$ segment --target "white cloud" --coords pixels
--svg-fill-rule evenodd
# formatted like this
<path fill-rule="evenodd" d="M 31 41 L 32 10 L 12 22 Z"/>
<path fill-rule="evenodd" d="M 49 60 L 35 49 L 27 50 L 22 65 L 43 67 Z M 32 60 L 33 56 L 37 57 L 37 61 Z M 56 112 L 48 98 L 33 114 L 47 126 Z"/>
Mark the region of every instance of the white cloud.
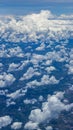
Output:
<path fill-rule="evenodd" d="M 9 56 L 12 57 L 16 56 L 17 57 L 24 57 L 24 55 L 21 48 L 18 46 L 17 47 L 11 48 L 7 51 L 9 51 Z"/>
<path fill-rule="evenodd" d="M 43 97 L 41 94 L 39 97 L 39 101 L 42 102 L 44 98 Z"/>
<path fill-rule="evenodd" d="M 22 122 L 14 122 L 11 126 L 11 128 L 15 130 L 20 129 L 21 129 L 22 125 Z"/>
<path fill-rule="evenodd" d="M 29 60 L 24 60 L 26 61 L 21 61 L 21 64 L 18 68 L 18 70 L 23 70 L 25 66 L 27 66 L 29 62 Z"/>
<path fill-rule="evenodd" d="M 24 89 L 20 89 L 13 92 L 14 93 L 7 94 L 7 98 L 8 97 L 15 100 L 16 99 L 20 97 L 20 96 L 24 96 L 27 91 L 27 89 L 23 90 Z"/>
<path fill-rule="evenodd" d="M 34 53 L 31 58 L 30 62 L 34 63 L 33 64 L 33 65 L 37 65 L 38 67 L 38 64 L 42 62 L 44 60 L 45 60 L 46 57 L 43 56 L 45 55 L 37 54 Z"/>
<path fill-rule="evenodd" d="M 7 116 L 0 117 L 0 129 L 2 129 L 2 128 L 7 126 L 11 124 L 12 120 L 10 116 L 6 115 Z"/>
<path fill-rule="evenodd" d="M 71 15 L 69 15 L 61 14 L 59 18 L 60 19 L 70 20 L 69 19 L 73 20 L 73 14 Z"/>
<path fill-rule="evenodd" d="M 69 59 L 69 64 L 67 65 L 68 69 L 68 74 L 73 74 L 73 50 L 72 48 L 69 54 L 70 58 Z"/>
<path fill-rule="evenodd" d="M 6 95 L 7 99 L 6 102 L 6 106 L 9 107 L 11 105 L 15 105 L 16 103 L 16 99 L 17 99 L 25 95 L 27 91 L 27 89 L 24 90 L 23 88 L 18 90 L 17 90 L 11 93 L 7 93 Z M 36 101 L 32 100 L 32 104 L 33 103 Z M 25 102 L 29 102 L 27 100 Z M 28 103 L 26 103 L 26 104 L 27 104 Z"/>
<path fill-rule="evenodd" d="M 54 84 L 58 84 L 59 83 L 59 79 L 58 81 L 54 76 L 44 75 L 43 75 L 41 79 L 41 81 L 34 80 L 30 82 L 27 83 L 27 87 L 33 88 L 31 87 L 33 87 L 45 85 L 49 85 L 52 84 L 53 85 Z"/>
<path fill-rule="evenodd" d="M 9 64 L 8 72 L 17 71 L 23 70 L 26 65 L 27 67 L 27 65 L 29 62 L 29 60 L 24 60 L 26 61 L 22 61 L 19 63 L 18 64 L 14 63 Z"/>
<path fill-rule="evenodd" d="M 59 17 L 54 15 L 48 10 L 42 10 L 41 12 L 37 14 L 33 14 L 25 16 L 19 17 L 19 21 L 18 19 L 17 21 L 15 16 L 7 16 L 3 18 L 0 18 L 1 19 L 0 22 L 0 37 L 6 41 L 18 42 L 22 41 L 23 42 L 28 42 L 33 41 L 37 42 L 39 38 L 40 39 L 43 41 L 47 41 L 52 38 L 52 39 L 57 40 L 63 38 L 67 39 L 65 38 L 69 36 L 70 36 L 69 31 L 73 31 L 73 27 L 72 29 L 73 23 L 72 25 L 73 21 L 71 18 L 73 17 L 73 15 L 68 15 L 70 16 L 63 15 L 59 16 Z"/>
<path fill-rule="evenodd" d="M 29 121 L 29 122 L 25 124 L 24 128 L 30 130 L 38 129 L 38 124 L 35 122 Z"/>
<path fill-rule="evenodd" d="M 34 104 L 38 101 L 35 99 L 26 99 L 22 102 L 24 102 L 24 104 Z"/>
<path fill-rule="evenodd" d="M 14 63 L 14 60 L 12 63 L 8 63 L 9 67 L 7 72 L 15 71 L 19 71 L 25 69 L 25 73 L 23 73 L 21 79 L 20 77 L 21 82 L 23 80 L 28 80 L 36 76 L 37 78 L 29 82 L 27 82 L 25 86 L 21 89 L 15 90 L 11 93 L 3 91 L 0 91 L 0 94 L 2 94 L 6 95 L 8 99 L 6 100 L 7 106 L 11 105 L 15 105 L 15 100 L 21 96 L 25 95 L 27 91 L 27 88 L 32 88 L 38 86 L 43 86 L 47 85 L 58 84 L 60 80 L 61 79 L 56 79 L 56 77 L 51 73 L 56 70 L 57 70 L 57 66 L 56 68 L 52 65 L 53 61 L 62 63 L 66 62 L 68 63 L 67 68 L 68 66 L 68 74 L 73 74 L 73 48 L 69 53 L 66 45 L 68 44 L 68 39 L 73 36 L 73 15 L 68 16 L 68 15 L 55 16 L 49 11 L 41 11 L 40 13 L 23 16 L 18 16 L 18 18 L 15 17 L 17 16 L 7 16 L 3 17 L 3 20 L 0 16 L 0 34 L 1 40 L 3 39 L 8 42 L 7 43 L 7 44 L 0 45 L 0 57 L 12 58 L 13 57 L 25 58 L 25 60 L 24 61 L 20 61 L 20 63 Z M 29 122 L 26 123 L 28 124 L 25 124 L 25 129 L 35 129 L 39 130 L 39 127 L 38 127 L 40 123 L 44 123 L 47 120 L 51 121 L 50 120 L 58 117 L 59 113 L 63 110 L 69 110 L 73 105 L 73 104 L 63 104 L 66 102 L 62 102 L 63 97 L 63 93 L 57 93 L 53 95 L 48 95 L 47 101 L 43 103 L 43 96 L 38 97 L 38 101 L 42 103 L 42 105 L 41 109 L 37 108 L 37 109 L 32 110 L 29 116 Z M 12 74 L 8 73 L 3 73 L 1 74 L 0 75 L 0 87 L 3 88 L 9 86 L 15 81 L 15 77 Z M 37 102 L 37 100 L 35 99 L 30 99 L 26 98 L 24 101 L 25 104 L 33 104 Z M 17 42 L 21 42 L 19 43 L 26 42 L 28 45 L 24 45 L 28 47 L 26 47 L 22 49 Z M 13 129 L 15 129 L 19 126 L 16 122 L 12 124 Z M 10 46 L 12 48 L 5 46 L 10 43 L 14 45 L 14 47 Z M 45 130 L 49 130 L 53 127 L 49 126 L 45 128 L 47 129 Z M 27 65 L 29 66 L 28 64 L 32 65 L 34 67 L 30 67 L 27 70 Z M 0 67 L 4 67 L 2 63 L 0 63 Z M 37 47 L 33 47 L 35 43 L 39 44 L 36 44 Z M 30 45 L 27 43 L 31 42 Z M 32 41 L 34 41 L 34 44 Z"/>
<path fill-rule="evenodd" d="M 40 51 L 45 49 L 45 44 L 43 43 L 38 47 L 35 49 L 38 51 Z"/>
<path fill-rule="evenodd" d="M 47 125 L 46 130 L 53 130 L 52 126 L 48 126 Z"/>
<path fill-rule="evenodd" d="M 0 87 L 2 88 L 7 87 L 11 85 L 12 85 L 12 84 L 15 80 L 15 78 L 12 74 L 8 73 L 9 74 L 6 73 L 2 73 L 4 74 L 0 74 Z"/>
<path fill-rule="evenodd" d="M 73 107 L 73 104 L 69 104 L 65 105 L 62 101 L 64 97 L 63 98 L 64 93 L 60 92 L 58 93 L 57 93 L 51 96 L 52 95 L 48 95 L 47 101 L 42 103 L 42 107 L 40 110 L 39 108 L 32 110 L 29 116 L 29 122 L 26 123 L 25 126 L 29 126 L 30 122 L 31 122 L 32 126 L 31 126 L 33 130 L 34 128 L 33 127 L 33 123 L 39 124 L 38 125 L 38 127 L 40 123 L 44 123 L 48 120 L 49 122 L 50 120 L 58 118 L 59 115 L 61 111 L 66 110 L 68 111 L 69 110 Z M 27 128 L 29 127 L 24 127 Z"/>
<path fill-rule="evenodd" d="M 20 80 L 28 80 L 32 78 L 32 77 L 36 75 L 37 76 L 39 76 L 41 74 L 33 69 L 35 68 L 29 67 L 26 73 L 23 74 L 23 77 L 20 78 Z"/>
<path fill-rule="evenodd" d="M 2 48 L 0 48 L 0 55 L 1 59 L 3 57 L 22 57 L 20 58 L 24 57 L 23 51 L 22 50 L 19 46 L 11 48 L 6 48 L 2 46 Z"/>
<path fill-rule="evenodd" d="M 57 69 L 53 66 L 49 66 L 51 67 L 46 67 L 45 71 L 46 70 L 49 74 L 50 73 L 55 70 Z"/>
<path fill-rule="evenodd" d="M 48 75 L 44 75 L 41 79 L 41 83 L 42 85 L 47 84 L 58 84 L 59 83 L 59 79 L 58 81 L 54 76 L 49 77 Z"/>
<path fill-rule="evenodd" d="M 19 70 L 18 69 L 18 67 L 21 65 L 19 64 L 12 63 L 9 65 L 8 72 Z"/>

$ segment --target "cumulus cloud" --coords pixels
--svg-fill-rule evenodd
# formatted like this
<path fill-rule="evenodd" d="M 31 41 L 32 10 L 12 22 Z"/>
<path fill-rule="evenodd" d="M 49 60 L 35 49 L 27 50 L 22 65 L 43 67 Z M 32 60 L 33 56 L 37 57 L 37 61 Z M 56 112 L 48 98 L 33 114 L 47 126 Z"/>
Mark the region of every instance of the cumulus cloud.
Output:
<path fill-rule="evenodd" d="M 49 66 L 51 67 L 46 67 L 45 71 L 46 70 L 49 74 L 50 73 L 55 70 L 57 69 L 53 66 Z"/>
<path fill-rule="evenodd" d="M 48 126 L 47 125 L 46 130 L 52 130 L 54 129 L 50 126 Z"/>
<path fill-rule="evenodd" d="M 65 15 L 60 16 L 60 18 L 58 16 L 54 16 L 49 10 L 42 10 L 41 12 L 37 14 L 33 14 L 25 16 L 20 16 L 18 20 L 17 20 L 15 16 L 8 16 L 4 18 L 1 18 L 0 23 L 0 35 L 1 39 L 4 39 L 5 41 L 16 42 L 20 42 L 20 41 L 24 42 L 28 42 L 32 41 L 36 42 L 40 39 L 41 40 L 46 41 L 52 38 L 52 39 L 57 40 L 63 38 L 67 39 L 65 38 L 71 35 L 70 34 L 69 32 L 73 31 L 72 27 L 73 25 L 73 20 L 70 19 L 70 16 L 64 16 Z M 65 18 L 67 17 L 68 20 L 65 20 L 64 17 Z M 64 18 L 62 20 L 61 17 Z"/>
<path fill-rule="evenodd" d="M 35 99 L 26 99 L 22 102 L 24 102 L 24 104 L 34 104 L 38 101 Z"/>
<path fill-rule="evenodd" d="M 70 58 L 69 59 L 69 64 L 66 65 L 68 69 L 68 74 L 73 74 L 73 50 L 72 48 L 69 54 Z"/>
<path fill-rule="evenodd" d="M 58 84 L 59 83 L 59 79 L 58 81 L 54 76 L 44 75 L 43 75 L 40 82 L 36 80 L 36 79 L 27 83 L 27 88 L 30 87 L 30 88 L 38 86 L 47 85 L 53 84 L 51 85 Z"/>
<path fill-rule="evenodd" d="M 22 57 L 20 58 L 24 57 L 23 51 L 22 50 L 19 46 L 11 48 L 6 48 L 2 46 L 0 49 L 0 55 L 1 59 L 3 57 Z"/>
<path fill-rule="evenodd" d="M 14 93 L 7 94 L 7 98 L 8 97 L 15 100 L 16 99 L 20 97 L 20 96 L 24 96 L 27 91 L 27 89 L 23 90 L 24 89 L 20 89 L 13 92 Z"/>
<path fill-rule="evenodd" d="M 38 124 L 38 125 L 38 127 L 40 123 L 44 123 L 48 120 L 49 122 L 50 120 L 58 118 L 59 115 L 61 111 L 66 110 L 68 111 L 69 110 L 73 107 L 73 104 L 69 104 L 65 105 L 62 101 L 62 100 L 64 97 L 63 98 L 64 93 L 60 92 L 58 93 L 57 93 L 53 95 L 48 95 L 47 101 L 42 103 L 42 108 L 41 109 L 37 108 L 31 111 L 30 115 L 29 116 L 29 122 L 28 122 L 24 125 L 26 126 L 24 127 L 29 129 L 29 124 L 31 123 L 32 124 L 31 128 L 32 126 L 31 130 L 32 129 L 34 129 L 33 126 L 32 128 L 33 125 L 33 123 Z M 36 129 L 37 126 L 35 126 L 35 128 Z M 51 129 L 49 128 L 51 127 L 47 128 L 47 129 Z"/>
<path fill-rule="evenodd" d="M 12 84 L 15 80 L 15 78 L 12 74 L 8 73 L 9 74 L 5 73 L 2 73 L 4 74 L 0 74 L 0 88 L 8 87 L 8 86 L 12 85 Z"/>
<path fill-rule="evenodd" d="M 24 128 L 30 130 L 38 129 L 38 123 L 30 121 L 26 124 L 25 124 Z"/>
<path fill-rule="evenodd" d="M 22 122 L 14 122 L 11 126 L 11 128 L 15 130 L 20 129 L 21 129 L 22 125 Z"/>
<path fill-rule="evenodd" d="M 17 47 L 11 48 L 8 50 L 9 52 L 10 57 L 15 57 L 13 56 L 20 57 L 24 57 L 24 55 L 21 48 L 18 46 Z"/>
<path fill-rule="evenodd" d="M 0 33 L 1 41 L 6 41 L 6 44 L 2 43 L 0 46 L 0 57 L 2 61 L 3 59 L 1 58 L 6 58 L 9 63 L 0 63 L 0 69 L 3 67 L 8 67 L 8 68 L 5 73 L 1 73 L 0 76 L 0 85 L 1 89 L 11 85 L 15 81 L 15 77 L 9 72 L 13 73 L 15 71 L 20 71 L 20 76 L 21 76 L 17 85 L 13 88 L 11 89 L 14 91 L 0 91 L 0 94 L 6 96 L 7 100 L 6 101 L 7 108 L 11 105 L 15 105 L 19 100 L 16 100 L 22 96 L 25 96 L 26 93 L 29 88 L 34 88 L 40 86 L 41 91 L 37 88 L 39 92 L 39 95 L 42 90 L 42 86 L 46 86 L 50 85 L 51 86 L 55 84 L 58 84 L 61 78 L 60 67 L 63 71 L 67 68 L 63 68 L 67 66 L 68 70 L 68 74 L 73 74 L 73 49 L 68 47 L 68 39 L 73 37 L 73 22 L 72 15 L 68 16 L 64 15 L 58 16 L 53 15 L 50 11 L 46 10 L 48 11 L 41 11 L 40 13 L 23 16 L 6 16 L 0 17 Z M 47 100 L 46 102 L 43 95 L 39 96 L 37 100 L 35 97 L 29 99 L 26 94 L 26 98 L 21 101 L 25 104 L 23 105 L 31 104 L 32 106 L 37 104 L 38 102 L 42 104 L 41 108 L 34 108 L 30 113 L 29 117 L 29 121 L 25 124 L 24 129 L 34 130 L 35 129 L 40 130 L 39 125 L 40 124 L 44 124 L 46 121 L 50 122 L 50 120 L 58 118 L 59 115 L 61 111 L 66 110 L 71 110 L 69 109 L 73 107 L 73 104 L 68 104 L 65 99 L 64 101 L 63 99 L 64 93 L 60 92 L 56 93 L 53 94 L 55 95 L 48 95 Z M 19 122 L 14 122 L 11 126 L 12 129 L 20 129 L 21 125 L 19 125 Z M 45 129 L 48 130 L 52 130 L 52 127 L 48 125 L 47 127 L 45 124 Z M 33 92 L 31 90 L 31 96 Z M 62 66 L 58 66 L 58 64 L 60 65 Z M 65 66 L 63 65 L 68 64 Z M 15 73 L 18 74 L 18 72 Z M 62 76 L 64 79 L 63 75 Z"/>
<path fill-rule="evenodd" d="M 36 71 L 31 67 L 29 68 L 28 68 L 27 72 L 23 75 L 24 76 L 19 79 L 22 80 L 27 80 L 31 78 L 36 75 L 37 76 L 41 75 L 40 74 L 40 73 Z"/>
<path fill-rule="evenodd" d="M 38 51 L 40 51 L 45 49 L 45 44 L 43 43 L 38 47 L 35 49 Z"/>
<path fill-rule="evenodd" d="M 11 124 L 12 120 L 12 118 L 10 116 L 6 115 L 7 116 L 0 117 L 0 129 L 2 129 L 2 128 L 7 126 Z"/>
<path fill-rule="evenodd" d="M 18 69 L 20 65 L 20 64 L 11 63 L 9 66 L 8 71 L 9 72 L 18 70 Z"/>

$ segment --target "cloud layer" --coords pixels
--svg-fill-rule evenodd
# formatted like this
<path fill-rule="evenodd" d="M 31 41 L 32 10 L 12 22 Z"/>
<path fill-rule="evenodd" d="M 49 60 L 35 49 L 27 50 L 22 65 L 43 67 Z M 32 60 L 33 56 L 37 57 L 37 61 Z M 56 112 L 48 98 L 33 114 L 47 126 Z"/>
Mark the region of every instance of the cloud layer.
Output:
<path fill-rule="evenodd" d="M 9 116 L 3 116 L 3 114 L 0 118 L 0 128 L 5 127 L 6 127 L 7 130 L 7 126 L 11 129 L 22 129 L 35 130 L 33 129 L 41 130 L 41 124 L 44 130 L 53 130 L 53 128 L 50 124 L 51 119 L 55 120 L 57 120 L 61 112 L 64 111 L 68 112 L 73 106 L 73 104 L 68 102 L 72 102 L 73 101 L 69 99 L 68 101 L 68 97 L 67 93 L 68 92 L 73 90 L 72 85 L 73 87 L 73 76 L 72 78 L 73 72 L 73 19 L 73 15 L 67 15 L 63 14 L 59 16 L 53 15 L 50 11 L 46 10 L 43 10 L 39 13 L 32 13 L 31 15 L 21 16 L 0 16 L 0 100 L 1 105 L 0 109 L 1 113 L 5 113 L 7 115 L 11 115 Z M 66 92 L 66 89 L 64 92 L 64 88 L 69 90 Z M 66 97 L 64 97 L 64 94 L 65 94 Z M 71 88 L 68 89 L 70 86 Z M 9 119 L 13 119 L 12 123 L 12 120 Z M 3 105 L 3 110 L 2 108 Z"/>
<path fill-rule="evenodd" d="M 37 42 L 39 40 L 46 41 L 46 42 L 50 39 L 52 38 L 53 40 L 58 41 L 60 39 L 67 38 L 73 35 L 73 27 L 72 29 L 73 24 L 73 20 L 69 20 L 70 18 L 70 16 L 68 17 L 64 15 L 62 15 L 59 17 L 55 16 L 49 11 L 48 10 L 44 11 L 42 10 L 41 12 L 37 14 L 33 14 L 25 16 L 16 17 L 12 16 L 1 17 L 0 24 L 0 35 L 1 39 L 6 40 L 4 41 L 15 42 L 32 42 L 30 41 Z M 72 16 L 71 17 L 72 19 Z"/>

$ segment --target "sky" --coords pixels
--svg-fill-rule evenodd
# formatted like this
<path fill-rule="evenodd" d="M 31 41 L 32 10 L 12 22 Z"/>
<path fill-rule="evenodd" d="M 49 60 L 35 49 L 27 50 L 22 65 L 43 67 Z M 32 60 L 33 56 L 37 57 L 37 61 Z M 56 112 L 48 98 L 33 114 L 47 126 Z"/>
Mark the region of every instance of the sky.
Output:
<path fill-rule="evenodd" d="M 0 0 L 0 14 L 24 14 L 30 12 L 28 13 L 32 12 L 36 11 L 36 12 L 41 10 L 43 9 L 47 9 L 53 11 L 51 12 L 60 13 L 60 12 L 63 13 L 61 12 L 72 13 L 73 11 L 72 12 L 73 8 L 72 10 L 73 7 L 73 0 Z"/>
<path fill-rule="evenodd" d="M 52 3 L 73 3 L 73 0 L 40 0 L 42 1 L 36 0 L 0 0 L 0 4 L 5 5 L 11 5 L 9 6 L 14 5 L 18 6 L 21 5 L 19 6 L 24 5 L 36 5 L 34 4 L 38 5 L 41 4 L 39 5 L 43 5 L 44 2 L 45 4 L 49 3 L 47 4 Z"/>

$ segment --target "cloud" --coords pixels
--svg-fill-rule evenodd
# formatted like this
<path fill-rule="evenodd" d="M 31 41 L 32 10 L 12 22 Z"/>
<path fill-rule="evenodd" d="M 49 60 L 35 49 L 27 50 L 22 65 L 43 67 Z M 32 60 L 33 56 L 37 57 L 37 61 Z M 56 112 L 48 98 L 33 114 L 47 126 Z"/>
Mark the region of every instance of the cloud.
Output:
<path fill-rule="evenodd" d="M 45 44 L 43 43 L 38 47 L 36 49 L 37 51 L 41 51 L 45 49 Z"/>
<path fill-rule="evenodd" d="M 23 70 L 28 64 L 29 62 L 28 58 L 27 60 L 23 61 L 21 61 L 21 62 L 17 64 L 13 62 L 14 63 L 9 64 L 8 72 L 11 72 Z M 22 58 L 22 57 L 21 56 L 21 58 Z M 24 76 L 23 75 L 23 77 L 24 77 Z"/>
<path fill-rule="evenodd" d="M 55 70 L 56 70 L 54 66 L 49 66 L 51 67 L 46 67 L 45 71 L 46 70 L 49 74 L 50 73 Z"/>
<path fill-rule="evenodd" d="M 62 101 L 64 97 L 63 98 L 64 93 L 60 92 L 59 92 L 54 95 L 48 95 L 47 101 L 42 103 L 42 105 L 41 109 L 37 108 L 31 111 L 31 112 L 29 116 L 29 122 L 28 121 L 25 125 L 25 129 L 29 129 L 29 123 L 30 124 L 31 124 L 31 128 L 30 129 L 33 130 L 31 129 L 36 129 L 36 127 L 39 127 L 39 124 L 44 123 L 48 120 L 49 121 L 53 119 L 59 118 L 58 117 L 61 111 L 65 110 L 68 111 L 73 107 L 73 104 L 69 104 L 65 105 Z M 35 128 L 33 128 L 33 125 L 36 124 Z"/>
<path fill-rule="evenodd" d="M 23 80 L 28 80 L 32 78 L 32 77 L 36 75 L 37 76 L 41 75 L 40 74 L 40 73 L 35 71 L 32 67 L 29 67 L 29 68 L 25 74 L 22 75 L 24 76 L 20 78 L 21 82 Z"/>
<path fill-rule="evenodd" d="M 22 125 L 22 122 L 15 122 L 11 125 L 11 129 L 18 130 L 16 129 L 21 129 Z"/>
<path fill-rule="evenodd" d="M 18 70 L 18 69 L 20 65 L 20 64 L 11 63 L 9 66 L 8 71 L 9 72 Z"/>
<path fill-rule="evenodd" d="M 24 96 L 27 91 L 27 89 L 23 90 L 24 89 L 20 89 L 13 92 L 14 93 L 7 94 L 7 98 L 8 97 L 15 100 L 16 99 L 22 96 Z"/>
<path fill-rule="evenodd" d="M 3 45 L 0 49 L 0 55 L 1 59 L 3 57 L 9 58 L 7 57 L 22 57 L 20 58 L 24 57 L 23 51 L 22 50 L 19 46 L 11 48 L 5 48 L 5 45 L 3 48 Z"/>
<path fill-rule="evenodd" d="M 13 56 L 20 57 L 24 57 L 24 55 L 21 48 L 18 46 L 14 48 L 10 48 L 9 51 L 8 49 L 10 57 L 15 57 Z"/>
<path fill-rule="evenodd" d="M 15 77 L 13 75 L 9 73 L 10 74 L 4 73 L 2 74 L 0 74 L 0 88 L 8 87 L 8 86 L 12 85 L 15 80 Z"/>
<path fill-rule="evenodd" d="M 7 116 L 0 117 L 0 129 L 2 129 L 2 128 L 7 126 L 11 124 L 12 120 L 12 118 L 10 116 L 6 115 Z"/>
<path fill-rule="evenodd" d="M 24 128 L 30 130 L 32 130 L 37 129 L 38 130 L 38 125 L 36 122 L 32 122 L 30 120 L 27 124 L 26 123 Z"/>
<path fill-rule="evenodd" d="M 69 54 L 69 58 L 70 56 L 68 64 L 66 64 L 66 66 L 68 69 L 68 74 L 73 74 L 73 50 L 72 48 Z"/>
<path fill-rule="evenodd" d="M 46 130 L 53 130 L 52 126 L 48 126 L 47 125 Z"/>
<path fill-rule="evenodd" d="M 44 75 L 43 75 L 41 79 L 41 81 L 37 81 L 36 79 L 27 83 L 27 88 L 34 88 L 40 86 L 47 85 L 51 85 L 58 84 L 59 83 L 59 79 L 58 81 L 54 76 Z"/>
<path fill-rule="evenodd" d="M 18 17 L 18 21 L 17 18 L 14 16 L 9 16 L 2 18 L 1 17 L 0 24 L 0 35 L 1 39 L 4 39 L 5 41 L 14 42 L 24 42 L 26 43 L 34 41 L 32 42 L 38 42 L 38 40 L 44 41 L 48 41 L 48 40 L 52 39 L 56 41 L 60 39 L 65 38 L 65 39 L 71 35 L 73 30 L 72 28 L 73 24 L 72 25 L 73 21 L 73 20 L 70 19 L 70 16 L 66 16 L 62 15 L 58 17 L 58 16 L 53 15 L 49 10 L 42 10 L 40 13 L 36 14 L 27 15 L 27 16 Z M 67 19 L 69 20 L 65 20 L 65 18 Z M 72 18 L 72 15 L 71 16 Z M 61 19 L 62 18 L 64 19 Z"/>
<path fill-rule="evenodd" d="M 34 104 L 38 101 L 35 99 L 26 99 L 22 102 L 24 102 L 24 104 Z"/>
<path fill-rule="evenodd" d="M 24 129 L 34 130 L 35 129 L 40 130 L 39 126 L 41 125 L 39 124 L 45 124 L 45 128 L 46 130 L 50 130 L 54 129 L 48 124 L 48 126 L 47 127 L 45 122 L 49 122 L 53 119 L 54 119 L 58 118 L 59 114 L 64 110 L 68 111 L 69 109 L 73 107 L 73 104 L 68 104 L 67 100 L 63 100 L 64 93 L 61 92 L 55 93 L 52 95 L 48 95 L 47 100 L 44 98 L 44 94 L 42 92 L 42 95 L 38 97 L 34 97 L 29 99 L 28 95 L 29 91 L 29 88 L 36 89 L 29 92 L 31 92 L 30 96 L 32 96 L 32 93 L 37 90 L 40 95 L 43 90 L 42 89 L 43 86 L 45 89 L 49 89 L 48 85 L 49 86 L 51 87 L 55 85 L 55 90 L 56 88 L 56 83 L 60 88 L 61 84 L 59 86 L 59 82 L 62 83 L 61 80 L 65 78 L 67 71 L 66 73 L 65 69 L 68 70 L 68 74 L 73 74 L 73 49 L 68 46 L 69 45 L 70 45 L 68 40 L 73 37 L 73 24 L 72 15 L 68 16 L 64 15 L 58 16 L 53 15 L 50 11 L 41 11 L 40 13 L 36 14 L 34 13 L 30 15 L 22 16 L 6 16 L 0 17 L 0 34 L 1 40 L 6 41 L 6 45 L 5 42 L 0 45 L 0 56 L 3 63 L 0 63 L 0 68 L 1 70 L 4 66 L 6 72 L 0 74 L 0 86 L 2 90 L 4 87 L 6 89 L 0 91 L 0 95 L 4 95 L 6 98 L 6 107 L 8 107 L 11 105 L 17 105 L 19 101 L 19 97 L 20 99 L 22 96 L 22 104 L 27 107 L 31 104 L 33 108 L 31 110 L 30 114 L 26 123 L 24 127 Z M 7 89 L 5 87 L 7 87 L 13 84 L 15 80 L 15 78 L 12 73 L 16 71 L 20 71 L 16 72 L 16 76 L 19 73 L 21 77 L 17 76 L 19 77 L 18 82 L 14 88 L 12 88 L 12 92 Z M 11 126 L 12 129 L 18 129 L 20 126 L 18 122 L 14 122 Z M 5 63 L 4 64 L 3 58 L 7 59 Z M 38 87 L 40 87 L 40 92 Z M 23 97 L 26 97 L 25 100 Z M 40 108 L 38 107 L 40 104 Z M 27 92 L 28 89 L 28 94 Z M 17 106 L 20 107 L 22 106 Z"/>

